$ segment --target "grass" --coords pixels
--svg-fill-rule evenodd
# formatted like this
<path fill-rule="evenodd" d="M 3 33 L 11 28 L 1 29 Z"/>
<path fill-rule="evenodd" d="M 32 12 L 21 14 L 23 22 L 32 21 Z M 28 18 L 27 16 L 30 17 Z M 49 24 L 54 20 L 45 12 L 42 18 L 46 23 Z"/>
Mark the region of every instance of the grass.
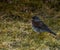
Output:
<path fill-rule="evenodd" d="M 8 21 L 4 20 L 6 21 L 2 20 L 4 21 L 0 21 L 0 49 L 3 50 L 3 49 L 6 50 L 12 50 L 10 49 L 15 50 L 41 50 L 39 49 L 44 50 L 48 50 L 46 49 L 51 50 L 57 50 L 55 49 L 59 50 L 60 48 L 60 40 L 54 38 L 50 35 L 48 33 L 38 34 L 33 31 L 31 25 L 31 23 L 22 22 L 14 20 L 12 21 Z"/>
<path fill-rule="evenodd" d="M 60 12 L 59 1 L 58 0 L 54 1 L 54 0 L 51 1 L 47 0 L 49 1 L 39 0 L 41 1 L 37 0 L 23 0 L 25 1 L 19 0 L 11 0 L 13 1 L 9 0 L 11 1 L 0 1 L 0 50 L 60 50 Z M 31 17 L 35 15 L 36 15 L 40 17 L 42 21 L 44 21 L 45 24 L 49 26 L 50 29 L 54 31 L 58 34 L 56 39 L 53 37 L 54 36 L 46 32 L 44 33 L 39 34 L 35 32 L 32 30 L 31 21 Z"/>

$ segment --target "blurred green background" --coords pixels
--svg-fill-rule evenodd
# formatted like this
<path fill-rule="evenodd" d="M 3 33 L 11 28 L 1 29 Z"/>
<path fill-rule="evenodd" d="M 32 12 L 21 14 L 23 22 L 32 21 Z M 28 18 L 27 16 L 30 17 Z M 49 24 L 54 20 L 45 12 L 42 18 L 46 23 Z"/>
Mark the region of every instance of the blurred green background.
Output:
<path fill-rule="evenodd" d="M 60 0 L 0 0 L 0 50 L 60 50 Z M 41 34 L 38 34 L 32 30 L 31 21 L 31 17 L 36 15 L 40 17 L 42 21 L 44 21 L 45 24 L 49 26 L 50 29 L 57 33 L 58 37 L 57 35 L 57 39 L 56 39 L 50 34 L 46 32 Z"/>

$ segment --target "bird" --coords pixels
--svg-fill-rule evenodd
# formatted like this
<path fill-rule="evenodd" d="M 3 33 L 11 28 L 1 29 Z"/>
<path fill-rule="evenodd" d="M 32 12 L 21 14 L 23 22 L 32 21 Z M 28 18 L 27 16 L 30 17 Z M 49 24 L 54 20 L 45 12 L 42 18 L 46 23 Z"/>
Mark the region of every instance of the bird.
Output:
<path fill-rule="evenodd" d="M 56 36 L 56 33 L 51 30 L 41 19 L 37 16 L 33 16 L 32 19 L 31 23 L 32 21 L 32 28 L 34 31 L 39 33 L 44 32 L 48 32 Z"/>

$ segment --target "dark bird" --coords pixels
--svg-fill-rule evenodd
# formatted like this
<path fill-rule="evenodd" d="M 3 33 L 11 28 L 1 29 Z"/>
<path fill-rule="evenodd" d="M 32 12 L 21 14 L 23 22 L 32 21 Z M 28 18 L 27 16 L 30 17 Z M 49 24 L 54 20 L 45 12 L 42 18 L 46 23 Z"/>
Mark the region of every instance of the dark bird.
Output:
<path fill-rule="evenodd" d="M 48 32 L 54 35 L 55 35 L 57 34 L 52 31 L 52 29 L 51 31 L 45 23 L 44 25 L 44 23 L 39 17 L 35 16 L 33 16 L 32 19 L 32 29 L 36 32 L 40 32 L 38 33 L 43 32 Z"/>

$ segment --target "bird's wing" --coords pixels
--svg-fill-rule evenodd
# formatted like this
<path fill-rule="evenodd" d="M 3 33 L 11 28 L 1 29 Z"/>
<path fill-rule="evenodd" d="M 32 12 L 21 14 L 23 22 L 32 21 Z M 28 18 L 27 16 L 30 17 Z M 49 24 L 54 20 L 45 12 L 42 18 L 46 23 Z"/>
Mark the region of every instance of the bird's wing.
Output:
<path fill-rule="evenodd" d="M 35 24 L 34 25 L 39 28 L 43 30 L 46 30 L 50 31 L 50 30 L 46 24 L 45 25 L 43 21 L 38 21 L 40 22 L 35 22 Z"/>
<path fill-rule="evenodd" d="M 48 26 L 41 21 L 40 23 L 39 21 L 39 27 L 42 29 L 49 30 Z"/>

